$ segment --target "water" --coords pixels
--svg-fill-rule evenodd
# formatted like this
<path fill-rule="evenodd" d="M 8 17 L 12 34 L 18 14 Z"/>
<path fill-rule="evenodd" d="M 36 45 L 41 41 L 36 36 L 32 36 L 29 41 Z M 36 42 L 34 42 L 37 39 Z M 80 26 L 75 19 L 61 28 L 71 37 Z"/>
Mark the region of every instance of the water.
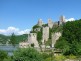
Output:
<path fill-rule="evenodd" d="M 13 51 L 17 50 L 19 48 L 18 43 L 15 47 L 11 45 L 0 45 L 0 50 L 4 50 L 4 51 L 8 52 L 8 55 L 11 56 L 13 55 Z"/>

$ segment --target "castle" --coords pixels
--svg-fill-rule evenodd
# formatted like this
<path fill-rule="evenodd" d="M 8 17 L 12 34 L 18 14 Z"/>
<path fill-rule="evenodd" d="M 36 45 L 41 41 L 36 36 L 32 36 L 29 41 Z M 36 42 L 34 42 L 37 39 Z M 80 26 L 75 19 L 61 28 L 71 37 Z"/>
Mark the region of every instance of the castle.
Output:
<path fill-rule="evenodd" d="M 37 24 L 36 25 L 37 27 L 36 28 L 32 28 L 31 32 L 30 33 L 29 35 L 28 33 L 28 40 L 25 42 L 23 42 L 19 43 L 19 47 L 22 48 L 26 48 L 30 46 L 32 45 L 30 44 L 34 44 L 35 49 L 36 48 L 39 48 L 39 43 L 37 39 L 37 35 L 38 37 L 39 35 L 38 36 L 36 32 L 38 32 L 42 31 L 41 47 L 44 48 L 45 48 L 45 42 L 48 41 L 50 32 L 49 33 L 49 29 L 52 29 L 55 25 L 59 26 L 65 23 L 66 21 L 65 22 L 65 17 L 63 16 L 61 16 L 58 22 L 53 22 L 52 19 L 48 19 L 48 23 L 46 24 L 43 23 L 42 19 L 39 19 Z M 53 48 L 55 43 L 56 43 L 56 39 L 57 41 L 61 35 L 61 33 L 59 32 L 54 32 L 56 33 L 52 33 L 51 36 L 52 44 L 51 44 Z M 42 29 L 42 30 L 41 31 L 41 29 Z M 51 41 L 50 40 L 50 42 L 51 42 Z"/>

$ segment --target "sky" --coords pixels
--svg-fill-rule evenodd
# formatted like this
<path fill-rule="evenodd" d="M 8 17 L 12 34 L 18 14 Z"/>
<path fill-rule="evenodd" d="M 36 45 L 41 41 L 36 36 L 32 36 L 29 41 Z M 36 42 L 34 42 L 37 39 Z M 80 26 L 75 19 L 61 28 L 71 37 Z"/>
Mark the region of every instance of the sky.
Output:
<path fill-rule="evenodd" d="M 0 34 L 4 34 L 7 35 L 12 33 L 13 32 L 17 33 L 15 34 L 20 34 L 29 33 L 29 32 L 36 23 L 37 25 L 38 19 L 42 19 L 43 21 L 43 22 L 47 23 L 48 19 L 51 18 L 54 22 L 59 21 L 59 17 L 62 15 L 63 15 L 65 16 L 67 20 L 73 19 L 77 20 L 75 19 L 81 19 L 81 0 L 0 0 Z"/>

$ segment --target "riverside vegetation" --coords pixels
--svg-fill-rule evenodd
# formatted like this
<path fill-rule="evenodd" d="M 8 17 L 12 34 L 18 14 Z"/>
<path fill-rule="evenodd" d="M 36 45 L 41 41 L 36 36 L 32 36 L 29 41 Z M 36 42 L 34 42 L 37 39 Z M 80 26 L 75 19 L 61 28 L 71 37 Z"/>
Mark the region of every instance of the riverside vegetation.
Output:
<path fill-rule="evenodd" d="M 61 28 L 62 35 L 59 39 L 59 41 L 58 39 L 55 45 L 55 48 L 59 49 L 63 50 L 62 51 L 61 55 L 55 56 L 50 53 L 51 54 L 48 54 L 44 52 L 39 52 L 32 47 L 33 48 L 28 48 L 24 49 L 23 47 L 23 49 L 19 49 L 15 51 L 14 52 L 13 56 L 9 56 L 8 57 L 7 52 L 1 50 L 0 53 L 0 61 L 65 61 L 67 59 L 72 59 L 77 60 L 78 58 L 78 61 L 81 55 L 81 19 L 79 20 L 68 22 L 66 24 L 62 25 L 62 30 Z M 56 32 L 55 29 L 54 32 Z M 13 37 L 12 39 L 14 39 Z"/>

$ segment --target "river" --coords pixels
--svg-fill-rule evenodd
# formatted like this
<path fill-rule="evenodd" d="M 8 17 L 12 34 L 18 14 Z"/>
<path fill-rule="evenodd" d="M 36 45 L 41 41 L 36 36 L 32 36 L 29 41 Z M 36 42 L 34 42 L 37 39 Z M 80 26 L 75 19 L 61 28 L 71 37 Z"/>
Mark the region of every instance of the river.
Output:
<path fill-rule="evenodd" d="M 4 50 L 4 51 L 8 52 L 8 55 L 11 56 L 13 55 L 13 51 L 17 50 L 19 47 L 18 43 L 15 47 L 11 45 L 0 45 L 0 50 Z"/>

